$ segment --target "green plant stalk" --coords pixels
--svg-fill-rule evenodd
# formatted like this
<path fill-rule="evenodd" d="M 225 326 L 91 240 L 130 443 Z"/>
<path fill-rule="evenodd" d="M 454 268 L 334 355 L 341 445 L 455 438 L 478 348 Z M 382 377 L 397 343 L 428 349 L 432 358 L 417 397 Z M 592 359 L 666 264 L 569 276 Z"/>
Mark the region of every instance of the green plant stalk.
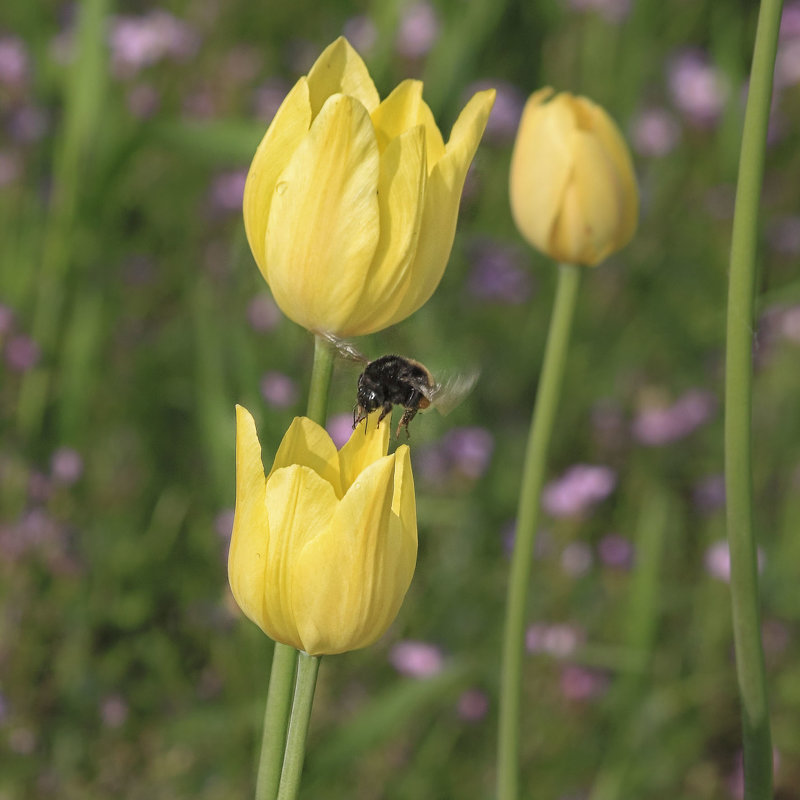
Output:
<path fill-rule="evenodd" d="M 311 656 L 304 652 L 299 652 L 297 678 L 280 783 L 277 800 L 294 800 L 298 795 L 305 753 L 305 745 L 312 707 L 318 671 L 321 657 Z"/>
<path fill-rule="evenodd" d="M 738 683 L 742 706 L 745 800 L 767 800 L 772 797 L 772 751 L 761 630 L 756 546 L 753 521 L 753 487 L 751 461 L 752 371 L 752 341 L 754 321 L 759 200 L 763 178 L 765 151 L 782 0 L 763 0 L 760 7 L 742 139 L 731 245 L 726 343 L 725 418 L 725 458 L 727 526 L 731 565 L 731 600 Z"/>
<path fill-rule="evenodd" d="M 507 598 L 502 665 L 499 727 L 497 793 L 498 800 L 517 800 L 519 788 L 519 732 L 521 713 L 521 689 L 527 593 L 530 576 L 540 496 L 544 478 L 546 458 L 561 390 L 572 323 L 583 268 L 577 265 L 560 264 L 554 309 L 550 322 L 544 357 L 528 440 L 523 471 Z"/>
<path fill-rule="evenodd" d="M 287 731 L 292 691 L 299 654 L 293 647 L 276 642 L 273 657 L 264 722 L 262 743 L 256 788 L 255 800 L 273 800 L 278 795 L 285 749 L 287 745 Z M 314 356 L 306 416 L 323 426 L 327 415 L 328 397 L 334 362 L 334 349 L 323 337 L 316 336 Z M 300 666 L 302 667 L 304 654 L 300 654 Z M 312 695 L 309 701 L 309 715 L 313 689 L 312 683 Z M 302 768 L 302 751 L 299 762 Z M 300 675 L 298 669 L 298 687 L 300 682 Z"/>

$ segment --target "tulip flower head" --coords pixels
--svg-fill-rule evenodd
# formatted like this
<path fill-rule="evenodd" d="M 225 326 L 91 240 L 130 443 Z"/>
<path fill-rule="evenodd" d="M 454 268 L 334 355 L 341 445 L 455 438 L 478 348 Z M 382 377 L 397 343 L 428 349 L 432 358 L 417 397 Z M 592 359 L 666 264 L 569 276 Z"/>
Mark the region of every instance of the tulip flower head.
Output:
<path fill-rule="evenodd" d="M 428 300 L 441 279 L 451 250 L 465 175 L 484 130 L 494 98 L 494 89 L 476 93 L 459 115 L 446 145 L 422 94 L 422 82 L 406 79 L 382 102 L 362 59 L 343 37 L 324 50 L 307 75 L 300 78 L 282 103 L 256 152 L 245 185 L 243 207 L 246 234 L 255 259 L 279 307 L 292 320 L 314 332 L 345 337 L 372 333 L 406 318 Z"/>
<path fill-rule="evenodd" d="M 638 189 L 629 150 L 617 126 L 602 108 L 586 98 L 565 93 L 553 96 L 552 88 L 544 88 L 531 95 L 524 109 L 513 152 L 510 174 L 510 198 L 513 217 L 519 230 L 530 244 L 559 262 L 594 266 L 629 242 L 635 231 L 638 219 Z"/>
<path fill-rule="evenodd" d="M 411 581 L 416 563 L 417 541 L 415 496 L 408 446 L 402 445 L 388 456 L 389 425 L 376 426 L 377 414 L 367 419 L 367 432 L 361 424 L 338 453 L 327 431 L 306 417 L 295 418 L 283 439 L 270 472 L 265 476 L 254 420 L 247 410 L 237 405 L 236 506 L 228 566 L 229 580 L 233 595 L 243 612 L 273 639 L 313 655 L 332 654 L 362 648 L 376 641 L 395 619 Z"/>

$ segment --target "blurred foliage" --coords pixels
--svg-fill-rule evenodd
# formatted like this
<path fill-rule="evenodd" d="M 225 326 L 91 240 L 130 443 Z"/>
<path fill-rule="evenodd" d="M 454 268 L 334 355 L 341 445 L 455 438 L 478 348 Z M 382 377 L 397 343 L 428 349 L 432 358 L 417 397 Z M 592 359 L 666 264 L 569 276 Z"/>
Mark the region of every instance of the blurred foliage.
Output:
<path fill-rule="evenodd" d="M 616 488 L 608 499 L 577 517 L 544 517 L 531 596 L 530 622 L 567 624 L 580 633 L 575 651 L 533 653 L 526 668 L 523 750 L 526 796 L 551 798 L 733 798 L 740 738 L 727 587 L 705 569 L 710 546 L 724 538 L 723 512 L 697 503 L 698 484 L 721 474 L 721 382 L 727 261 L 742 109 L 758 4 L 689 0 L 576 3 L 439 0 L 422 9 L 437 22 L 428 52 L 404 54 L 398 37 L 417 8 L 406 2 L 146 2 L 5 0 L 0 15 L 0 250 L 0 798 L 227 798 L 251 793 L 270 658 L 270 642 L 233 607 L 224 570 L 233 494 L 233 405 L 240 401 L 256 414 L 267 461 L 293 415 L 301 413 L 312 350 L 309 334 L 276 317 L 246 245 L 238 207 L 244 170 L 279 98 L 326 44 L 344 31 L 373 37 L 364 53 L 382 95 L 407 76 L 424 77 L 426 95 L 446 130 L 477 82 L 502 85 L 511 105 L 544 83 L 588 95 L 604 105 L 635 140 L 643 112 L 662 110 L 676 139 L 657 156 L 641 144 L 636 158 L 643 205 L 640 233 L 631 245 L 584 281 L 551 464 L 552 478 L 576 463 L 606 464 L 616 472 Z M 476 798 L 492 796 L 500 633 L 508 563 L 505 549 L 516 506 L 519 470 L 554 286 L 553 266 L 525 249 L 511 222 L 505 194 L 514 119 L 487 136 L 469 178 L 451 264 L 433 300 L 407 322 L 358 343 L 372 357 L 392 350 L 422 359 L 435 370 L 482 369 L 477 390 L 451 417 L 424 414 L 411 426 L 421 535 L 418 572 L 398 621 L 384 640 L 367 650 L 324 660 L 321 672 L 302 796 L 333 798 Z M 800 780 L 800 602 L 797 567 L 800 562 L 800 392 L 798 304 L 800 116 L 797 81 L 779 84 L 763 195 L 762 320 L 756 333 L 755 458 L 767 656 L 778 766 L 776 797 L 795 798 Z M 633 434 L 635 420 L 651 405 L 671 405 L 691 389 L 718 399 L 708 421 L 673 441 L 649 447 Z M 676 57 L 699 53 L 727 89 L 717 115 L 701 124 L 680 107 L 668 79 Z M 444 671 L 424 681 L 398 676 L 387 655 L 403 638 L 433 642 L 445 654 Z M 494 448 L 487 470 L 471 471 L 442 456 L 449 432 L 469 426 L 487 430 Z M 512 297 L 479 287 L 487 251 L 511 260 Z M 598 557 L 601 542 L 614 531 L 635 547 L 633 567 L 611 566 Z M 357 373 L 342 364 L 335 377 L 331 411 L 350 414 Z M 289 376 L 298 396 L 270 404 L 259 393 L 266 373 Z M 457 709 L 468 688 L 487 693 L 489 714 L 471 720 Z M 9 77 L 9 40 L 24 54 L 22 78 Z"/>

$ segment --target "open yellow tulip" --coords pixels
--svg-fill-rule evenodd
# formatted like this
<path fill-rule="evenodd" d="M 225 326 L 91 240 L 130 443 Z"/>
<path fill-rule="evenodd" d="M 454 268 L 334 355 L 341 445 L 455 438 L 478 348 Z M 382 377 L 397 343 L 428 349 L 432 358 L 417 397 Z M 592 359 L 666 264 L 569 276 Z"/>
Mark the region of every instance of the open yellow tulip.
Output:
<path fill-rule="evenodd" d="M 452 246 L 463 183 L 494 102 L 494 89 L 477 93 L 459 115 L 446 146 L 422 94 L 422 82 L 406 79 L 382 103 L 363 60 L 343 37 L 326 48 L 308 73 L 297 81 L 276 114 L 256 152 L 246 182 L 243 205 L 245 228 L 252 253 L 281 310 L 292 320 L 314 332 L 350 336 L 372 333 L 406 318 L 428 300 L 442 277 Z"/>
<path fill-rule="evenodd" d="M 408 446 L 402 445 L 388 456 L 389 424 L 377 428 L 372 417 L 366 433 L 360 425 L 339 452 L 324 429 L 306 417 L 295 418 L 283 439 L 270 472 L 265 477 L 254 419 L 247 410 L 237 405 L 236 508 L 228 565 L 229 580 L 233 595 L 243 612 L 273 639 L 313 655 L 334 654 L 364 647 L 378 639 L 395 619 L 414 574 L 417 550 L 416 506 Z"/>
<path fill-rule="evenodd" d="M 615 123 L 602 108 L 586 98 L 565 93 L 554 96 L 551 87 L 534 92 L 525 106 L 515 143 L 510 170 L 510 195 L 513 217 L 521 233 L 533 246 L 560 262 L 593 266 L 626 245 L 634 234 L 638 219 L 638 189 L 629 150 Z"/>

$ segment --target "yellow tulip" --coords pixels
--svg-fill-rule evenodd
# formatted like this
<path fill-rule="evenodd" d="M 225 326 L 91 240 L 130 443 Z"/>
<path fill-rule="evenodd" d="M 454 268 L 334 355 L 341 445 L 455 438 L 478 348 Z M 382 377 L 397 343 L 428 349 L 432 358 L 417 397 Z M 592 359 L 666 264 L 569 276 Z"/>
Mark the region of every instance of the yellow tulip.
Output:
<path fill-rule="evenodd" d="M 442 277 L 452 246 L 463 182 L 487 121 L 494 99 L 494 89 L 476 93 L 460 114 L 446 145 L 422 94 L 422 82 L 406 79 L 382 103 L 363 60 L 343 37 L 326 47 L 307 75 L 300 78 L 284 100 L 256 151 L 245 185 L 243 209 L 246 232 L 252 253 L 282 312 L 312 332 L 351 336 L 375 332 L 408 317 L 428 300 Z"/>
<path fill-rule="evenodd" d="M 510 170 L 510 197 L 513 216 L 519 230 L 529 243 L 557 261 L 592 266 L 626 245 L 634 234 L 638 219 L 638 189 L 629 150 L 617 126 L 602 108 L 586 98 L 565 93 L 554 96 L 551 87 L 534 92 L 525 106 L 515 143 Z"/>
<path fill-rule="evenodd" d="M 416 506 L 408 446 L 400 445 L 393 455 L 387 455 L 390 425 L 359 427 L 339 452 L 325 430 L 306 417 L 295 418 L 283 439 L 269 473 L 265 477 L 254 419 L 247 410 L 237 405 L 236 508 L 228 565 L 230 587 L 241 611 L 273 639 L 313 655 L 334 654 L 364 647 L 378 639 L 395 619 L 411 581 L 417 554 Z"/>

